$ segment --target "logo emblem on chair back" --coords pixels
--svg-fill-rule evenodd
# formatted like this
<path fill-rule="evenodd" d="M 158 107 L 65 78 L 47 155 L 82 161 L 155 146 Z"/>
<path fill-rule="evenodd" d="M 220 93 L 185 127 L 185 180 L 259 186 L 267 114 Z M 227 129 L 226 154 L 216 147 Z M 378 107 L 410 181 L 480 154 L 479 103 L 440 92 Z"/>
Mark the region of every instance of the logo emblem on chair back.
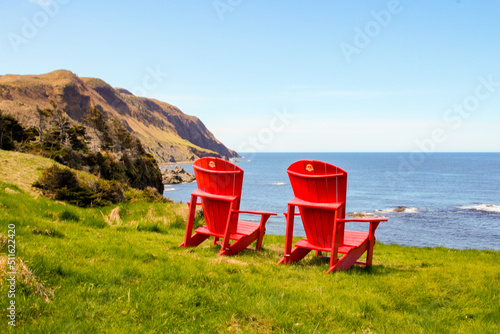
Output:
<path fill-rule="evenodd" d="M 306 171 L 311 172 L 315 171 L 314 170 L 314 168 L 311 164 L 307 164 L 306 169 Z"/>
<path fill-rule="evenodd" d="M 215 168 L 216 166 L 215 162 L 214 161 L 210 161 L 209 163 L 209 167 L 211 168 Z"/>

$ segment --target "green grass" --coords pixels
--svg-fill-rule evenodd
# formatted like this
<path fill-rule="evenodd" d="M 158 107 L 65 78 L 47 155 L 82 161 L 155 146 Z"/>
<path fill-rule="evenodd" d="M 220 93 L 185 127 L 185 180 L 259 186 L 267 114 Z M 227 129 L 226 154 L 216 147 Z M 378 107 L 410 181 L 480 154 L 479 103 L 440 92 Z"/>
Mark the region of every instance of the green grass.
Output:
<path fill-rule="evenodd" d="M 500 252 L 435 248 L 421 248 L 376 244 L 372 269 L 355 267 L 348 271 L 325 275 L 329 263 L 311 256 L 292 266 L 275 266 L 283 253 L 284 236 L 265 235 L 263 250 L 259 252 L 245 251 L 234 257 L 216 257 L 220 249 L 207 241 L 199 247 L 187 249 L 176 247 L 183 239 L 187 209 L 185 205 L 173 203 L 145 203 L 146 194 L 130 191 L 130 202 L 106 207 L 85 209 L 46 199 L 30 187 L 52 160 L 19 153 L 0 151 L 0 333 L 15 330 L 7 324 L 8 285 L 6 264 L 8 224 L 15 224 L 18 272 L 16 286 L 16 332 L 27 333 L 499 333 L 500 317 Z"/>
<path fill-rule="evenodd" d="M 176 247 L 183 239 L 186 209 L 184 205 L 172 203 L 158 204 L 139 202 L 96 209 L 84 209 L 34 196 L 10 184 L 0 183 L 0 199 L 1 235 L 7 235 L 7 224 L 16 224 L 17 255 L 32 272 L 33 277 L 24 281 L 19 279 L 16 289 L 17 320 L 16 332 L 24 333 L 303 333 L 497 333 L 500 320 L 499 296 L 500 276 L 500 253 L 495 251 L 455 250 L 440 248 L 417 248 L 378 244 L 375 248 L 374 266 L 368 270 L 357 266 L 349 271 L 326 275 L 327 263 L 312 256 L 295 265 L 275 266 L 283 251 L 283 237 L 266 235 L 262 252 L 245 251 L 234 257 L 216 257 L 219 249 L 206 242 L 199 247 L 190 249 Z M 7 286 L 2 277 L 0 324 L 0 333 L 8 329 L 6 314 Z M 50 302 L 46 301 L 40 291 L 44 291 Z"/>
<path fill-rule="evenodd" d="M 7 182 L 11 184 L 14 184 L 21 189 L 27 192 L 32 191 L 31 185 L 42 175 L 44 169 L 55 164 L 54 160 L 34 155 L 24 153 L 0 150 L 0 182 Z"/>

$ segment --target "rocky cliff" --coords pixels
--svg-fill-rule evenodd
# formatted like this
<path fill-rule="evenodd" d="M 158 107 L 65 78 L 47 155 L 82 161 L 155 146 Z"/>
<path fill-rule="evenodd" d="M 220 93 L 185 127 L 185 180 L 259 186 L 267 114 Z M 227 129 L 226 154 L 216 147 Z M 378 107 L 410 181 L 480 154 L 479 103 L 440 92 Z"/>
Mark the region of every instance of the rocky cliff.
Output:
<path fill-rule="evenodd" d="M 179 166 L 175 166 L 174 168 L 164 169 L 160 172 L 162 172 L 162 178 L 163 184 L 170 184 L 187 183 L 192 182 L 196 180 L 195 176 L 192 173 L 185 171 L 183 167 Z"/>
<path fill-rule="evenodd" d="M 160 162 L 186 161 L 209 155 L 217 156 L 238 157 L 237 153 L 227 148 L 219 141 L 213 135 L 197 117 L 186 115 L 174 106 L 158 100 L 135 96 L 125 89 L 114 88 L 102 80 L 94 78 L 81 78 L 69 71 L 59 70 L 50 73 L 39 75 L 6 75 L 0 76 L 0 110 L 15 117 L 23 124 L 27 126 L 35 126 L 38 119 L 37 107 L 41 109 L 52 107 L 49 101 L 53 100 L 74 122 L 81 122 L 85 112 L 91 108 L 97 108 L 103 111 L 106 117 L 119 120 L 125 127 L 129 131 L 140 139 L 147 152 L 151 154 Z"/>

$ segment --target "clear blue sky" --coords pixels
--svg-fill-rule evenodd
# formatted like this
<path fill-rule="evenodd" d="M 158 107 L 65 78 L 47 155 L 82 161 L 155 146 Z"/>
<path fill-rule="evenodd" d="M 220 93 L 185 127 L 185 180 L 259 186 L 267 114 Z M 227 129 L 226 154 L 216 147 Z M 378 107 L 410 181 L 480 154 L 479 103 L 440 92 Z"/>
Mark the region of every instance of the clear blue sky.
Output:
<path fill-rule="evenodd" d="M 475 1 L 471 0 L 332 1 L 264 0 L 174 1 L 15 0 L 2 2 L 0 17 L 0 74 L 39 74 L 65 68 L 83 77 L 99 77 L 115 87 L 126 88 L 140 95 L 159 99 L 177 106 L 185 113 L 199 117 L 218 139 L 231 148 L 241 151 L 374 151 L 500 151 L 500 0 Z"/>

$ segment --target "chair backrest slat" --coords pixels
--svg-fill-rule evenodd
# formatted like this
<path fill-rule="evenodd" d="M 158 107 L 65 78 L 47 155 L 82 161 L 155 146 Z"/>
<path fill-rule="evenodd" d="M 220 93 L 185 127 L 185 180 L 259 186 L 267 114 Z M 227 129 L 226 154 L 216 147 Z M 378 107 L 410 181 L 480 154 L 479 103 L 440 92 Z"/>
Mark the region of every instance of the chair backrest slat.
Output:
<path fill-rule="evenodd" d="M 338 217 L 344 219 L 345 215 L 346 190 L 347 182 L 347 172 L 331 164 L 314 160 L 303 160 L 293 163 L 287 170 L 295 197 L 308 202 L 317 203 L 341 203 L 342 205 L 339 210 Z M 308 241 L 319 247 L 330 247 L 333 235 L 334 216 L 334 212 L 329 210 L 299 207 L 299 209 Z M 343 239 L 344 230 L 337 231 L 341 241 Z"/>
<path fill-rule="evenodd" d="M 237 198 L 233 204 L 233 209 L 239 210 L 243 178 L 244 171 L 236 165 L 222 159 L 211 157 L 206 157 L 197 160 L 193 165 L 198 189 L 209 194 L 216 195 L 236 196 Z M 202 198 L 202 203 L 206 225 L 209 230 L 217 234 L 224 234 L 230 209 L 231 203 L 226 201 L 206 198 Z M 234 216 L 232 223 L 233 232 L 237 230 L 237 216 Z"/>

